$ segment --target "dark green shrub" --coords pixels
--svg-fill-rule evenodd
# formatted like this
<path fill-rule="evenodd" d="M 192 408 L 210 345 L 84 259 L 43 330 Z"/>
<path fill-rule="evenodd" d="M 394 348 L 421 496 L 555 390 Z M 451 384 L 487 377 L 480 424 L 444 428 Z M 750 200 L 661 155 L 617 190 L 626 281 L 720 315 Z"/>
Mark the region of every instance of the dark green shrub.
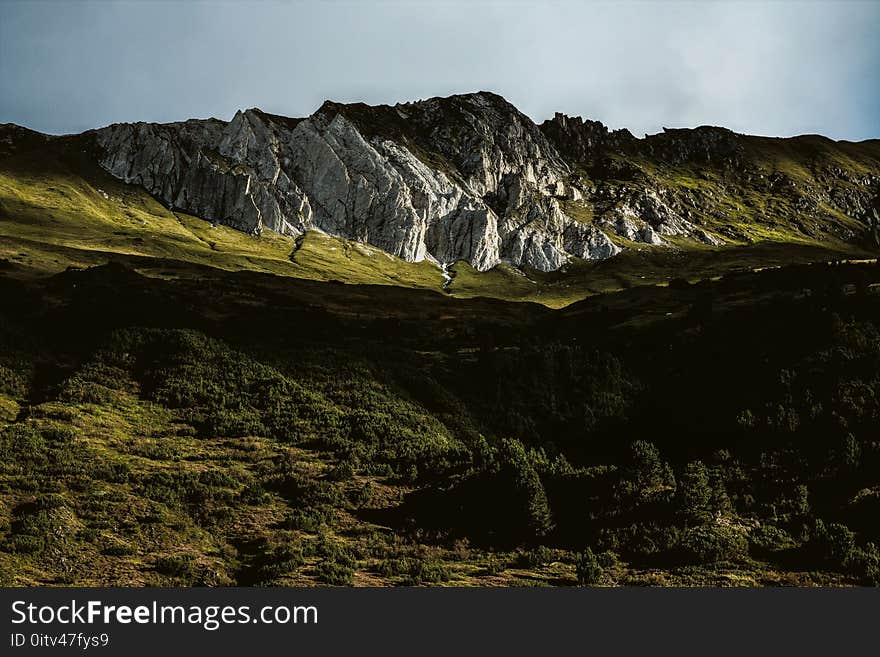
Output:
<path fill-rule="evenodd" d="M 4 394 L 19 399 L 27 395 L 28 386 L 26 376 L 6 366 L 0 365 L 0 394 Z"/>
<path fill-rule="evenodd" d="M 497 503 L 506 507 L 503 511 L 499 509 L 499 517 L 516 514 L 512 520 L 518 524 L 532 537 L 541 537 L 547 535 L 554 527 L 548 499 L 541 479 L 522 443 L 513 439 L 503 439 L 495 456 L 496 480 L 498 498 Z"/>
<path fill-rule="evenodd" d="M 383 560 L 378 567 L 378 572 L 385 577 L 396 577 L 401 578 L 401 583 L 405 586 L 418 586 L 424 584 L 435 584 L 450 580 L 450 574 L 446 566 L 440 561 L 409 557 L 395 558 Z"/>
<path fill-rule="evenodd" d="M 693 526 L 704 524 L 712 520 L 712 502 L 713 492 L 709 482 L 708 472 L 702 462 L 697 461 L 688 464 L 685 473 L 679 478 L 677 495 L 678 495 L 679 512 L 686 525 Z"/>
<path fill-rule="evenodd" d="M 127 463 L 119 462 L 103 464 L 94 470 L 95 477 L 104 481 L 112 483 L 128 483 L 131 477 L 131 467 Z"/>
<path fill-rule="evenodd" d="M 418 559 L 411 565 L 405 584 L 416 586 L 423 584 L 434 584 L 450 580 L 450 574 L 444 563 L 437 561 L 430 561 Z"/>
<path fill-rule="evenodd" d="M 826 524 L 819 518 L 814 525 L 810 541 L 812 549 L 819 558 L 836 567 L 846 570 L 855 554 L 855 535 L 847 526 L 837 523 Z"/>
<path fill-rule="evenodd" d="M 258 484 L 253 483 L 246 486 L 242 491 L 239 497 L 241 503 L 254 506 L 263 504 L 268 500 L 268 495 L 262 486 Z"/>
<path fill-rule="evenodd" d="M 8 552 L 22 554 L 37 554 L 42 553 L 46 546 L 46 541 L 44 537 L 24 534 L 11 536 L 7 541 L 6 548 Z"/>
<path fill-rule="evenodd" d="M 506 559 L 496 554 L 489 554 L 486 559 L 483 565 L 484 567 L 484 574 L 491 576 L 498 575 L 507 569 L 509 565 Z"/>
<path fill-rule="evenodd" d="M 355 563 L 350 554 L 343 550 L 335 550 L 333 554 L 326 556 L 317 566 L 316 570 L 319 580 L 324 583 L 334 586 L 352 586 L 354 579 L 354 569 Z"/>
<path fill-rule="evenodd" d="M 742 559 L 746 555 L 748 543 L 744 535 L 737 531 L 728 527 L 718 526 L 701 526 L 688 529 L 682 534 L 680 546 L 684 556 L 689 561 L 706 564 L 724 561 L 734 561 Z"/>
<path fill-rule="evenodd" d="M 638 558 L 652 557 L 667 552 L 676 548 L 680 541 L 681 530 L 676 525 L 662 525 L 655 522 L 636 522 L 622 527 L 612 528 L 603 528 L 600 532 L 596 545 L 607 551 L 612 551 Z"/>
<path fill-rule="evenodd" d="M 850 570 L 859 578 L 861 583 L 870 586 L 880 586 L 880 551 L 874 543 L 869 543 L 863 548 L 856 548 L 850 561 Z"/>
<path fill-rule="evenodd" d="M 553 561 L 553 552 L 547 547 L 543 545 L 539 545 L 531 550 L 524 552 L 522 560 L 525 566 L 531 568 L 535 568 L 543 566 Z"/>
<path fill-rule="evenodd" d="M 675 484 L 675 479 L 670 466 L 662 460 L 658 449 L 650 442 L 639 440 L 632 443 L 630 447 L 629 457 L 623 468 L 623 475 L 618 488 L 618 497 L 623 500 L 631 499 L 638 503 L 661 491 L 673 488 Z"/>
<path fill-rule="evenodd" d="M 399 558 L 393 557 L 391 558 L 383 559 L 379 564 L 377 568 L 378 573 L 386 577 L 398 577 L 408 573 L 409 561 L 407 558 Z"/>
<path fill-rule="evenodd" d="M 186 581 L 190 581 L 195 577 L 196 571 L 196 564 L 193 555 L 188 554 L 177 555 L 161 556 L 156 559 L 155 567 L 157 572 L 166 575 L 182 579 Z"/>
<path fill-rule="evenodd" d="M 292 546 L 286 545 L 269 550 L 265 556 L 265 563 L 259 568 L 257 580 L 261 582 L 268 582 L 292 573 L 302 567 L 305 563 L 305 558 L 301 546 Z"/>
<path fill-rule="evenodd" d="M 602 582 L 604 573 L 603 568 L 598 559 L 591 549 L 588 548 L 576 557 L 575 565 L 576 575 L 579 585 L 584 586 L 594 586 Z"/>
<path fill-rule="evenodd" d="M 373 499 L 375 488 L 372 482 L 368 481 L 359 486 L 349 493 L 349 498 L 352 505 L 357 508 L 363 508 L 370 504 Z"/>
<path fill-rule="evenodd" d="M 796 543 L 789 534 L 782 529 L 772 525 L 767 524 L 763 524 L 749 532 L 748 539 L 750 545 L 758 555 L 764 555 L 788 549 L 795 547 Z"/>
<path fill-rule="evenodd" d="M 35 424 L 29 422 L 12 424 L 0 429 L 0 467 L 12 472 L 17 472 L 27 467 L 36 467 L 45 463 L 47 459 L 48 445 L 42 433 Z"/>
<path fill-rule="evenodd" d="M 332 524 L 334 516 L 334 508 L 324 505 L 310 508 L 296 509 L 289 514 L 285 520 L 284 524 L 286 528 L 299 530 L 311 533 L 316 533 L 326 526 Z"/>
<path fill-rule="evenodd" d="M 606 570 L 617 567 L 620 563 L 619 559 L 617 554 L 611 550 L 607 550 L 597 555 L 597 559 L 603 570 Z"/>
<path fill-rule="evenodd" d="M 335 481 L 346 481 L 352 479 L 356 473 L 357 470 L 356 465 L 352 459 L 345 459 L 338 462 L 329 475 L 330 478 Z"/>
<path fill-rule="evenodd" d="M 103 554 L 110 556 L 128 556 L 137 554 L 137 549 L 130 545 L 122 543 L 115 543 L 106 547 L 102 550 Z"/>
<path fill-rule="evenodd" d="M 35 554 L 42 552 L 70 531 L 69 520 L 71 515 L 64 497 L 57 494 L 38 495 L 34 502 L 22 504 L 14 510 L 9 539 L 7 539 L 7 551 Z"/>

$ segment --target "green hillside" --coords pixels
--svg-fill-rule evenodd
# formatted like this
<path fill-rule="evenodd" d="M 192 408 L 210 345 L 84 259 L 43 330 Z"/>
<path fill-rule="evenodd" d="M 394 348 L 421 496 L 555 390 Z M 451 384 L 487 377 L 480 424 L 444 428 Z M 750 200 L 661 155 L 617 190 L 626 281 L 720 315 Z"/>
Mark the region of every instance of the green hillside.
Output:
<path fill-rule="evenodd" d="M 531 301 L 557 309 L 594 294 L 645 285 L 665 285 L 675 277 L 695 281 L 735 271 L 788 264 L 877 257 L 872 250 L 836 239 L 774 231 L 745 217 L 742 224 L 751 237 L 716 247 L 685 239 L 666 238 L 670 246 L 640 245 L 616 238 L 625 249 L 619 256 L 603 261 L 574 261 L 557 272 L 519 271 L 503 265 L 487 272 L 477 272 L 464 262 L 452 267 L 453 281 L 444 288 L 440 268 L 428 262 L 409 263 L 375 248 L 312 231 L 297 240 L 265 230 L 258 238 L 166 208 L 139 187 L 118 181 L 98 167 L 83 137 L 48 138 L 19 128 L 4 127 L 10 146 L 0 150 L 0 258 L 20 277 L 46 276 L 73 267 L 89 267 L 113 260 L 127 263 L 152 276 L 171 275 L 173 262 L 206 265 L 229 271 L 253 271 L 312 280 L 387 285 L 432 290 L 463 298 L 483 296 L 515 301 Z M 577 216 L 577 207 L 567 209 Z"/>
<path fill-rule="evenodd" d="M 643 286 L 596 296 L 562 310 L 484 299 L 461 300 L 401 287 L 337 284 L 188 264 L 159 279 L 114 263 L 39 279 L 0 279 L 0 583 L 20 585 L 417 585 L 511 586 L 622 585 L 860 585 L 880 582 L 877 522 L 880 451 L 877 444 L 880 271 L 875 264 L 789 267 L 659 288 Z"/>
<path fill-rule="evenodd" d="M 427 263 L 411 264 L 375 249 L 314 232 L 298 241 L 269 231 L 255 238 L 225 226 L 217 225 L 166 208 L 137 186 L 124 184 L 100 169 L 83 149 L 84 140 L 75 137 L 46 140 L 36 137 L 17 152 L 0 155 L 0 256 L 21 269 L 23 275 L 45 275 L 60 272 L 70 266 L 82 267 L 102 264 L 117 257 L 135 262 L 139 257 L 207 265 L 230 271 L 247 270 L 315 280 L 337 280 L 347 283 L 387 284 L 439 290 L 443 279 L 437 267 Z"/>

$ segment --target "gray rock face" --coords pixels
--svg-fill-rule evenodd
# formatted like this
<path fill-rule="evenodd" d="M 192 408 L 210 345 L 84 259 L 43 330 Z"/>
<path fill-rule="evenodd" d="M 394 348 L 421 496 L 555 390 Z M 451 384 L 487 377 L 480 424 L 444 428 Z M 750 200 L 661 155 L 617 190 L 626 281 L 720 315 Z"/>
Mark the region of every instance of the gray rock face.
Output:
<path fill-rule="evenodd" d="M 533 122 L 496 95 L 481 93 L 375 109 L 379 117 L 365 116 L 375 108 L 327 104 L 304 120 L 287 119 L 252 110 L 237 113 L 229 123 L 211 120 L 166 124 L 116 124 L 93 133 L 103 152 L 101 166 L 119 179 L 142 186 L 170 206 L 257 235 L 263 228 L 295 236 L 314 229 L 374 245 L 409 261 L 433 260 L 443 264 L 463 260 L 483 271 L 503 261 L 549 271 L 560 267 L 571 258 L 607 258 L 620 251 L 600 229 L 578 223 L 564 212 L 557 200 L 581 198 L 582 193 L 571 181 L 571 169 Z"/>
<path fill-rule="evenodd" d="M 667 202 L 657 190 L 647 189 L 620 204 L 611 214 L 616 219 L 615 228 L 617 233 L 633 241 L 659 245 L 665 242 L 657 235 L 688 237 L 704 243 L 716 246 L 723 244 L 723 240 L 708 233 L 685 218 L 672 204 Z"/>
<path fill-rule="evenodd" d="M 626 129 L 611 131 L 599 121 L 584 120 L 580 117 L 571 117 L 557 112 L 552 119 L 545 121 L 541 126 L 542 131 L 550 137 L 564 152 L 568 156 L 576 160 L 581 161 L 589 157 L 595 152 L 608 149 L 620 152 L 631 148 L 638 140 Z"/>
<path fill-rule="evenodd" d="M 643 222 L 631 211 L 624 210 L 615 213 L 612 224 L 610 219 L 606 221 L 617 234 L 633 242 L 642 243 L 660 246 L 665 244 L 651 225 Z"/>
<path fill-rule="evenodd" d="M 100 164 L 117 178 L 142 186 L 171 207 L 256 235 L 266 229 L 294 236 L 315 230 L 370 244 L 411 262 L 429 260 L 445 266 L 463 260 L 482 271 L 504 262 L 550 272 L 574 258 L 595 259 L 612 257 L 621 250 L 608 235 L 662 249 L 683 238 L 715 246 L 761 240 L 769 227 L 817 240 L 828 238 L 880 242 L 872 211 L 880 197 L 880 159 L 873 144 L 845 146 L 814 136 L 778 140 L 740 135 L 722 128 L 675 129 L 638 139 L 626 130 L 609 131 L 603 124 L 560 114 L 538 126 L 501 97 L 483 92 L 388 106 L 326 103 L 307 119 L 290 119 L 253 109 L 237 113 L 229 123 L 212 119 L 168 124 L 116 124 L 92 133 L 101 151 Z"/>

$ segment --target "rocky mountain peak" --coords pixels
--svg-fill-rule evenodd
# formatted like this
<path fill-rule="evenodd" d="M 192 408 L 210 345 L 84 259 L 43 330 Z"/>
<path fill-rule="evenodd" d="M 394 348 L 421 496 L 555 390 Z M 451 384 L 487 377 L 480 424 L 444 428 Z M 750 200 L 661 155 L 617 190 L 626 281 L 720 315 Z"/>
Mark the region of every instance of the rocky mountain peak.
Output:
<path fill-rule="evenodd" d="M 605 151 L 624 152 L 636 142 L 636 138 L 626 129 L 611 131 L 601 122 L 592 120 L 586 120 L 578 116 L 573 117 L 557 112 L 554 117 L 541 124 L 540 128 L 557 147 L 568 156 L 578 161 L 588 160 Z"/>
<path fill-rule="evenodd" d="M 539 126 L 498 94 L 480 92 L 379 106 L 327 101 L 308 118 L 288 118 L 253 108 L 237 112 L 230 121 L 198 120 L 167 124 L 116 124 L 91 133 L 101 151 L 100 164 L 116 177 L 144 187 L 171 207 L 254 234 L 266 229 L 297 236 L 312 229 L 367 243 L 410 261 L 430 260 L 445 264 L 463 260 L 482 271 L 503 262 L 550 271 L 575 258 L 608 258 L 628 244 L 668 245 L 668 237 L 679 236 L 714 245 L 746 234 L 731 224 L 743 206 L 737 195 L 748 185 L 748 203 L 761 218 L 754 194 L 770 195 L 788 180 L 791 212 L 808 212 L 817 219 L 798 223 L 798 229 L 816 235 L 823 215 L 838 221 L 830 208 L 861 220 L 876 192 L 861 174 L 838 173 L 840 156 L 818 169 L 812 154 L 807 165 L 816 169 L 815 188 L 793 183 L 786 170 L 765 174 L 755 155 L 764 153 L 751 139 L 722 128 L 671 129 L 638 140 L 627 130 L 610 130 L 600 122 L 558 114 Z M 827 192 L 827 180 L 846 180 L 846 187 Z"/>
<path fill-rule="evenodd" d="M 701 126 L 693 129 L 672 129 L 664 127 L 662 133 L 646 137 L 640 145 L 640 151 L 648 156 L 654 156 L 676 164 L 689 161 L 706 163 L 717 162 L 732 164 L 739 160 L 745 149 L 741 136 L 726 128 L 711 126 Z"/>

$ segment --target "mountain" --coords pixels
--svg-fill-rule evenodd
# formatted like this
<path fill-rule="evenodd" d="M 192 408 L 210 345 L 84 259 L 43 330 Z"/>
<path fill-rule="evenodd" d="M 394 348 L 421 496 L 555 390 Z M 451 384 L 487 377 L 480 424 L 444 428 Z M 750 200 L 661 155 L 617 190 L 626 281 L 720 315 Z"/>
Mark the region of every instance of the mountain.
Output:
<path fill-rule="evenodd" d="M 725 129 L 672 130 L 640 140 L 625 131 L 610 132 L 600 124 L 559 115 L 539 126 L 498 95 L 478 93 L 389 106 L 344 105 L 328 102 L 307 119 L 286 119 L 253 109 L 238 113 L 228 124 L 213 120 L 164 125 L 120 123 L 93 133 L 102 150 L 101 165 L 118 178 L 141 185 L 168 204 L 207 219 L 257 234 L 264 228 L 296 236 L 313 229 L 375 245 L 410 262 L 428 259 L 450 264 L 463 260 L 482 272 L 504 262 L 552 272 L 572 258 L 607 258 L 621 251 L 613 236 L 631 243 L 668 244 L 667 238 L 682 237 L 713 245 L 762 239 L 779 229 L 791 239 L 835 239 L 852 242 L 864 238 L 870 208 L 880 196 L 880 142 L 836 143 L 817 137 L 778 140 L 739 136 Z"/>
<path fill-rule="evenodd" d="M 547 271 L 559 268 L 571 256 L 602 259 L 620 251 L 601 229 L 566 216 L 560 202 L 580 198 L 570 167 L 536 125 L 498 95 L 476 94 L 390 107 L 326 104 L 306 120 L 292 120 L 252 110 L 237 113 L 230 123 L 195 121 L 163 126 L 141 124 L 112 126 L 94 133 L 97 144 L 104 150 L 100 163 L 116 177 L 142 186 L 167 203 L 207 219 L 257 234 L 264 228 L 296 236 L 313 229 L 371 244 L 411 262 L 428 259 L 450 264 L 464 259 L 478 270 L 488 270 L 503 261 Z"/>
<path fill-rule="evenodd" d="M 538 126 L 495 95 L 477 94 L 389 107 L 326 104 L 309 119 L 288 119 L 249 109 L 230 122 L 203 119 L 168 125 L 132 124 L 55 138 L 7 124 L 0 132 L 0 585 L 181 586 L 439 585 L 482 586 L 584 585 L 880 585 L 880 263 L 877 245 L 878 142 L 836 143 L 816 136 L 770 140 L 707 127 L 644 137 L 560 114 Z"/>
<path fill-rule="evenodd" d="M 198 236 L 191 250 L 221 251 L 192 217 L 254 236 L 265 236 L 256 256 L 263 259 L 265 243 L 274 244 L 270 272 L 334 278 L 333 273 L 290 271 L 288 254 L 273 233 L 295 238 L 294 253 L 304 244 L 349 252 L 369 247 L 349 246 L 353 242 L 379 248 L 390 256 L 371 268 L 381 273 L 386 259 L 398 272 L 388 281 L 418 279 L 419 285 L 439 287 L 457 274 L 461 289 L 470 286 L 476 295 L 539 297 L 548 284 L 579 288 L 596 277 L 596 269 L 580 265 L 634 252 L 643 259 L 602 270 L 641 270 L 642 261 L 662 261 L 666 281 L 682 265 L 676 254 L 691 253 L 710 269 L 744 261 L 743 254 L 761 252 L 759 266 L 780 261 L 873 256 L 880 241 L 880 141 L 836 142 L 815 135 L 784 139 L 744 136 L 722 128 L 674 129 L 640 139 L 625 130 L 610 131 L 600 123 L 558 114 L 539 126 L 498 95 L 482 92 L 387 106 L 325 102 L 312 116 L 297 120 L 252 109 L 238 112 L 230 122 L 208 119 L 166 124 L 124 123 L 67 137 L 49 137 L 14 126 L 0 128 L 0 165 L 8 183 L 0 189 L 0 217 L 38 208 L 47 213 L 62 205 L 85 210 L 109 201 L 105 219 L 118 225 L 120 213 L 146 225 L 162 217 L 153 241 L 163 242 L 163 253 L 182 247 L 181 227 Z M 90 179 L 73 194 L 46 201 L 55 184 L 22 193 L 23 173 L 46 180 L 51 162 L 64 160 L 53 180 Z M 135 194 L 129 186 L 113 196 L 97 184 L 97 167 L 152 196 L 140 198 L 138 212 L 115 202 Z M 115 251 L 143 253 L 145 237 L 126 238 L 129 244 Z M 443 267 L 443 275 L 408 270 L 407 262 Z M 786 254 L 764 260 L 766 249 L 782 245 Z M 248 248 L 242 248 L 233 267 L 247 267 Z M 545 275 L 562 270 L 564 277 L 575 271 L 574 283 Z M 571 301 L 557 289 L 552 304 Z M 348 264 L 328 262 L 326 268 L 346 270 Z M 174 245 L 164 248 L 169 234 L 175 234 Z M 149 220 L 137 213 L 148 207 Z M 199 251 L 200 261 L 213 257 Z"/>

